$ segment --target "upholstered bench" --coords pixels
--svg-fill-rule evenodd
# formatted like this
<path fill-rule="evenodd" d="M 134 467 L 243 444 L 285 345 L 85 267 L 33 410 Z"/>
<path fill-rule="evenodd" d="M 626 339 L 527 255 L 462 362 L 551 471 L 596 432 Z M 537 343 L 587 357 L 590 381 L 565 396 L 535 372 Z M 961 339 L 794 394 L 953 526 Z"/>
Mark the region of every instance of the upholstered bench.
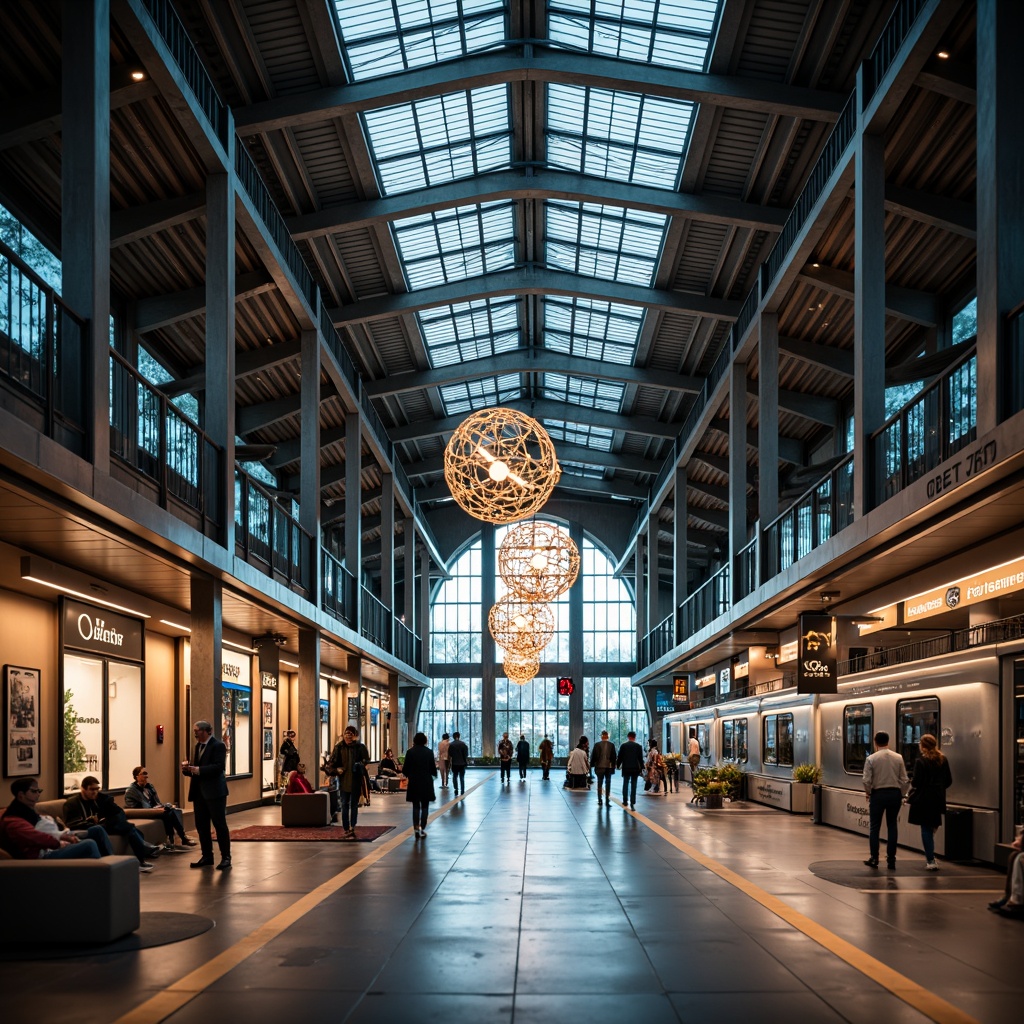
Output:
<path fill-rule="evenodd" d="M 331 821 L 329 793 L 325 792 L 318 792 L 310 794 L 284 794 L 281 803 L 281 823 L 283 827 L 320 827 L 329 825 Z"/>
<path fill-rule="evenodd" d="M 162 821 L 147 818 L 132 819 L 132 809 L 126 809 L 126 813 L 129 819 L 142 833 L 148 843 L 161 846 L 167 836 Z M 36 812 L 42 816 L 49 816 L 63 819 L 64 798 L 55 800 L 39 801 L 35 808 Z M 109 836 L 113 852 L 117 855 L 125 855 L 133 853 L 125 838 L 121 836 Z"/>
<path fill-rule="evenodd" d="M 0 902 L 8 925 L 3 941 L 21 943 L 107 943 L 135 931 L 140 925 L 139 870 L 135 857 L 117 856 L 97 859 L 52 860 L 45 858 L 32 860 L 0 859 Z"/>

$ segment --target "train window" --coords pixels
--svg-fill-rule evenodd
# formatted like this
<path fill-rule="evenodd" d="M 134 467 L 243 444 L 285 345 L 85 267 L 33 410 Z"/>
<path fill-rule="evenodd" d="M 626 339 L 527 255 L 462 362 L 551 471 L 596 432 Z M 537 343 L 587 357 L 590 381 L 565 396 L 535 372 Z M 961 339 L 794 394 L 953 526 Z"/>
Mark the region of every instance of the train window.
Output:
<path fill-rule="evenodd" d="M 792 765 L 794 750 L 794 723 L 793 714 L 767 715 L 764 720 L 763 759 L 764 764 L 785 765 Z"/>
<path fill-rule="evenodd" d="M 896 710 L 897 731 L 896 749 L 903 756 L 908 772 L 912 771 L 914 763 L 919 755 L 919 743 L 922 735 L 930 734 L 941 740 L 939 721 L 939 698 L 924 698 L 920 699 L 899 701 Z"/>
<path fill-rule="evenodd" d="M 845 772 L 862 774 L 866 758 L 872 752 L 873 720 L 873 704 L 847 706 L 844 710 L 843 759 Z"/>
<path fill-rule="evenodd" d="M 724 760 L 744 763 L 748 762 L 748 745 L 747 740 L 748 722 L 746 718 L 723 721 L 723 750 L 722 755 Z"/>
<path fill-rule="evenodd" d="M 699 724 L 697 727 L 697 736 L 702 756 L 707 756 L 710 752 L 709 727 L 707 724 Z"/>

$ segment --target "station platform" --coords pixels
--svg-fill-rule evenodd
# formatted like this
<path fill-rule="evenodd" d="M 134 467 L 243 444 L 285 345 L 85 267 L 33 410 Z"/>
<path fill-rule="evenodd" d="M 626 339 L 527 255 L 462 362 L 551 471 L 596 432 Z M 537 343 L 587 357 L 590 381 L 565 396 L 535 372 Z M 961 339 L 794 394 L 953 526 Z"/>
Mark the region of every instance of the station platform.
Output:
<path fill-rule="evenodd" d="M 1024 1002 L 1024 973 L 1020 969 L 1024 923 L 988 913 L 987 903 L 1002 894 L 1003 875 L 982 865 L 943 863 L 939 873 L 927 873 L 920 853 L 903 849 L 895 872 L 866 869 L 867 839 L 752 803 L 705 811 L 690 804 L 688 784 L 668 796 L 638 796 L 635 813 L 621 807 L 616 776 L 611 807 L 598 805 L 596 793 L 563 790 L 560 777 L 544 783 L 538 770 L 502 786 L 496 770 L 468 772 L 468 792 L 456 801 L 442 788 L 424 839 L 414 839 L 404 794 L 375 795 L 358 824 L 394 827 L 371 842 L 236 842 L 231 872 L 189 869 L 197 853 L 163 854 L 153 872 L 140 878 L 143 913 L 180 912 L 211 918 L 215 926 L 188 939 L 134 951 L 17 960 L 0 965 L 5 1018 L 81 1024 L 242 1021 L 258 1024 L 296 1019 L 365 1022 L 565 1024 L 590 1021 L 697 1022 L 755 1019 L 759 1024 L 823 1022 L 1018 1022 Z M 279 807 L 271 804 L 230 816 L 231 830 L 279 823 Z"/>

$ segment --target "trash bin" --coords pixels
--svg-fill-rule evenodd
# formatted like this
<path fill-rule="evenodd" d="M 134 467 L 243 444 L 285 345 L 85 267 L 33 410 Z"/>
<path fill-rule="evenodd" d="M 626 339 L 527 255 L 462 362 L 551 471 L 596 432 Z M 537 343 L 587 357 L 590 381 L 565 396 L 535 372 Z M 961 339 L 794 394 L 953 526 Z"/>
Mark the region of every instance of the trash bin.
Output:
<path fill-rule="evenodd" d="M 821 824 L 823 815 L 822 802 L 823 804 L 823 789 L 822 785 L 816 783 L 812 785 L 812 807 L 811 822 L 815 824 Z"/>
<path fill-rule="evenodd" d="M 973 812 L 971 808 L 947 808 L 943 825 L 945 832 L 945 858 L 953 860 L 973 860 Z"/>

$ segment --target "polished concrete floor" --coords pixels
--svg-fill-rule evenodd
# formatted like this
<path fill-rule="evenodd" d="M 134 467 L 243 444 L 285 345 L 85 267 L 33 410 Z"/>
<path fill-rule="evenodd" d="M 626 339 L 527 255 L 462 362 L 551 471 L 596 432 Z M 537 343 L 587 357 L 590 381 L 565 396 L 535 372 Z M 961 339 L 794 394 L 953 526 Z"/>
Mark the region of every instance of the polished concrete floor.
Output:
<path fill-rule="evenodd" d="M 318 1019 L 336 1022 L 592 1022 L 826 1022 L 1019 1021 L 1024 1004 L 1023 923 L 999 918 L 985 909 L 1003 885 L 999 873 L 982 867 L 946 865 L 937 875 L 926 874 L 920 854 L 904 850 L 895 874 L 864 869 L 865 839 L 751 804 L 704 812 L 688 804 L 689 788 L 664 797 L 638 797 L 636 816 L 539 776 L 502 786 L 495 772 L 470 772 L 468 794 L 455 804 L 443 789 L 426 839 L 413 839 L 404 795 L 376 797 L 359 822 L 398 826 L 375 843 L 237 843 L 232 873 L 189 870 L 190 855 L 164 855 L 153 873 L 140 879 L 143 910 L 185 911 L 213 917 L 216 927 L 190 940 L 137 952 L 1 965 L 0 1000 L 5 1020 L 56 1022 L 275 1022 Z M 231 816 L 232 828 L 279 820 L 273 805 Z M 826 864 L 831 882 L 809 869 Z"/>

